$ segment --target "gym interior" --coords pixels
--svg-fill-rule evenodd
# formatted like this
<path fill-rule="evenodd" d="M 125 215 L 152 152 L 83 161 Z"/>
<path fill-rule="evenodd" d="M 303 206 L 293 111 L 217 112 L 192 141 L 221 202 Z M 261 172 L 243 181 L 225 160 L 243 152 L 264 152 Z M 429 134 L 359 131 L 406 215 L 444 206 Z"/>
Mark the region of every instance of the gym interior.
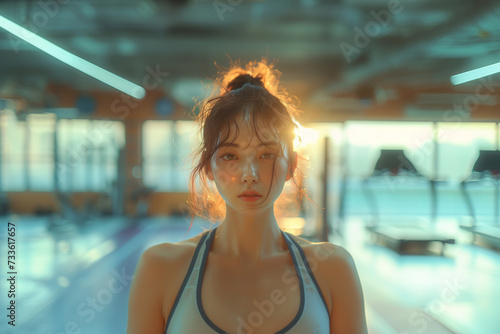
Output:
<path fill-rule="evenodd" d="M 497 303 L 500 297 L 500 230 L 499 205 L 500 151 L 500 6 L 497 1 L 289 0 L 262 1 L 250 0 L 83 0 L 0 1 L 0 228 L 2 333 L 126 333 L 129 285 L 141 254 L 155 244 L 180 242 L 213 227 L 213 223 L 196 216 L 191 224 L 188 183 L 192 165 L 192 153 L 200 141 L 197 124 L 193 121 L 194 105 L 206 96 L 220 66 L 226 69 L 232 60 L 251 61 L 265 59 L 274 62 L 286 90 L 298 98 L 304 121 L 297 132 L 302 139 L 294 148 L 310 162 L 299 185 L 309 194 L 297 206 L 281 208 L 278 221 L 281 229 L 314 242 L 328 242 L 342 246 L 352 254 L 362 285 L 369 334 L 407 334 L 420 333 L 495 334 L 500 330 Z M 297 196 L 296 185 L 285 183 L 282 196 Z"/>

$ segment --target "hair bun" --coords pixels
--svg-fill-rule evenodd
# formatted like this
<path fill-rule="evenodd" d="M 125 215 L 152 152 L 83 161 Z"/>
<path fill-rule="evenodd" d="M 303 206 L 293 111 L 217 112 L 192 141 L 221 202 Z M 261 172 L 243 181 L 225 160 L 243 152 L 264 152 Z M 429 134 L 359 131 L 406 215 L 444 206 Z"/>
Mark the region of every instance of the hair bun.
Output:
<path fill-rule="evenodd" d="M 255 77 L 254 77 L 249 74 L 240 74 L 227 85 L 227 89 L 230 91 L 233 91 L 243 87 L 244 86 L 248 84 L 250 85 L 257 86 L 264 88 L 265 88 L 264 84 L 262 81 L 262 77 L 259 75 Z"/>

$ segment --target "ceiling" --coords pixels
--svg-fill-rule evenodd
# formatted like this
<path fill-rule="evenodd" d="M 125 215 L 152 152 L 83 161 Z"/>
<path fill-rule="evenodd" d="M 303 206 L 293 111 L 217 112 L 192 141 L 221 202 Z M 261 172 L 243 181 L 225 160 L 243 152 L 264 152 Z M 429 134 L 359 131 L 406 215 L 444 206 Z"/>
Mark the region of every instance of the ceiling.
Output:
<path fill-rule="evenodd" d="M 289 90 L 300 98 L 303 105 L 318 106 L 327 113 L 334 97 L 374 98 L 395 95 L 404 90 L 425 94 L 434 90 L 463 92 L 474 88 L 472 84 L 451 86 L 450 75 L 500 61 L 500 2 L 469 0 L 346 0 L 342 1 L 312 0 L 272 0 L 262 1 L 224 0 L 18 0 L 0 2 L 0 15 L 27 28 L 70 52 L 135 83 L 142 84 L 148 68 L 157 68 L 169 74 L 162 79 L 162 88 L 180 102 L 189 105 L 193 96 L 200 94 L 202 81 L 206 82 L 218 73 L 214 63 L 224 67 L 229 65 L 229 59 L 257 60 L 265 56 L 283 73 L 282 79 Z M 0 29 L 0 96 L 16 95 L 29 100 L 42 99 L 46 83 L 63 83 L 82 91 L 113 89 L 87 75 L 74 69 Z M 488 79 L 500 87 L 500 75 Z"/>

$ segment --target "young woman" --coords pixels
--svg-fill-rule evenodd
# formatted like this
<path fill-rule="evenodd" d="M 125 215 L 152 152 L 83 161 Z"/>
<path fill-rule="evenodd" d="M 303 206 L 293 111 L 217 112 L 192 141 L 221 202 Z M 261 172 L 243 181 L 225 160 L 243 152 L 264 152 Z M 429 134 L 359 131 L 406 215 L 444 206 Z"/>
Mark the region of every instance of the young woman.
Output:
<path fill-rule="evenodd" d="M 327 242 L 312 242 L 283 231 L 278 226 L 274 208 L 286 182 L 294 179 L 300 157 L 294 149 L 297 110 L 286 93 L 278 88 L 279 73 L 264 61 L 248 63 L 245 67 L 235 64 L 215 82 L 223 88 L 215 96 L 202 101 L 197 120 L 201 126 L 202 142 L 195 153 L 199 158 L 191 175 L 190 196 L 193 213 L 220 223 L 215 227 L 192 238 L 175 244 L 164 243 L 149 248 L 142 254 L 135 273 L 129 296 L 128 334 L 203 334 L 207 333 L 254 334 L 286 333 L 297 334 L 367 334 L 362 290 L 352 257 L 345 249 Z M 197 191 L 195 181 L 201 180 L 201 191 Z"/>

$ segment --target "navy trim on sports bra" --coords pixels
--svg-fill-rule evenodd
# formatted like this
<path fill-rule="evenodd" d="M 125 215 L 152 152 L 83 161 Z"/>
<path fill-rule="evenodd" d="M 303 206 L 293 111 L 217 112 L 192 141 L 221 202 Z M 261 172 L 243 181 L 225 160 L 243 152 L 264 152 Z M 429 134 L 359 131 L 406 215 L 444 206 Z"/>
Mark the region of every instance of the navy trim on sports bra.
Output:
<path fill-rule="evenodd" d="M 298 248 L 301 255 L 302 260 L 306 267 L 311 279 L 314 283 L 323 302 L 328 315 L 329 315 L 330 318 L 330 314 L 326 301 L 317 281 L 310 266 L 305 254 L 302 248 L 291 236 L 290 238 L 292 241 L 297 247 Z M 291 234 L 289 233 L 287 232 L 287 234 Z"/>
<path fill-rule="evenodd" d="M 207 261 L 208 255 L 210 248 L 212 242 L 215 235 L 217 227 L 212 230 L 207 243 L 200 268 L 197 290 L 197 303 L 199 311 L 202 317 L 207 324 L 218 333 L 223 334 L 229 334 L 221 329 L 210 320 L 206 314 L 202 304 L 201 295 L 202 280 Z M 285 234 L 281 231 L 288 247 L 289 253 L 291 254 L 297 276 L 299 280 L 300 290 L 300 302 L 299 309 L 295 317 L 289 324 L 275 334 L 283 334 L 294 326 L 299 320 L 303 314 L 305 301 L 304 298 L 305 293 L 304 289 L 304 285 L 302 276 L 290 242 Z"/>
<path fill-rule="evenodd" d="M 208 231 L 201 237 L 196 248 L 193 256 L 191 260 L 189 268 L 186 275 L 185 276 L 182 284 L 179 290 L 174 303 L 172 307 L 164 329 L 164 333 L 166 333 L 169 324 L 176 308 L 189 278 L 190 276 L 202 245 L 204 241 L 207 237 L 210 231 Z"/>

